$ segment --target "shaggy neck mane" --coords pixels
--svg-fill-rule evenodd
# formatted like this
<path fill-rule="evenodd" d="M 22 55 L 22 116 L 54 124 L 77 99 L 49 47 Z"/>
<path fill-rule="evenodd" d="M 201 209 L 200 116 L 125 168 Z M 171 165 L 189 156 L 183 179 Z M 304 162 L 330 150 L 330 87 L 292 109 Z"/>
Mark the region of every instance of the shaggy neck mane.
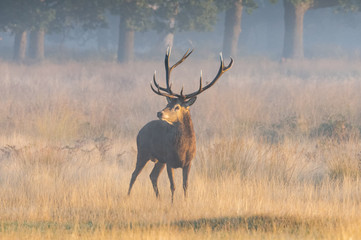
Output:
<path fill-rule="evenodd" d="M 184 136 L 189 137 L 194 136 L 193 124 L 191 119 L 190 112 L 188 111 L 186 112 L 184 112 L 183 118 L 179 123 L 179 127 L 181 131 L 184 135 Z"/>

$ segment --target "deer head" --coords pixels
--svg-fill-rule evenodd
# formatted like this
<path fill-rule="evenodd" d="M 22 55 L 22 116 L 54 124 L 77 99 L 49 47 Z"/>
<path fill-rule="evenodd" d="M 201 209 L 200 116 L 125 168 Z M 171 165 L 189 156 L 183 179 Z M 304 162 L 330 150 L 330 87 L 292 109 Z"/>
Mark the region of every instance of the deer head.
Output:
<path fill-rule="evenodd" d="M 173 92 L 171 88 L 170 76 L 173 69 L 182 63 L 194 50 L 187 50 L 181 59 L 173 65 L 174 66 L 169 67 L 169 58 L 172 50 L 168 47 L 165 58 L 166 83 L 166 87 L 162 87 L 157 83 L 156 78 L 156 72 L 154 72 L 153 79 L 154 88 L 151 82 L 151 90 L 158 95 L 166 97 L 168 103 L 166 107 L 161 111 L 157 113 L 157 117 L 161 120 L 165 121 L 171 124 L 177 122 L 182 121 L 183 116 L 189 111 L 189 107 L 196 101 L 198 95 L 209 88 L 214 85 L 223 74 L 231 68 L 233 64 L 233 58 L 228 65 L 229 66 L 224 66 L 222 54 L 220 54 L 220 60 L 221 62 L 220 67 L 216 76 L 210 83 L 203 87 L 202 78 L 202 70 L 200 76 L 199 86 L 198 90 L 192 93 L 186 94 L 183 93 L 183 86 L 179 94 Z"/>

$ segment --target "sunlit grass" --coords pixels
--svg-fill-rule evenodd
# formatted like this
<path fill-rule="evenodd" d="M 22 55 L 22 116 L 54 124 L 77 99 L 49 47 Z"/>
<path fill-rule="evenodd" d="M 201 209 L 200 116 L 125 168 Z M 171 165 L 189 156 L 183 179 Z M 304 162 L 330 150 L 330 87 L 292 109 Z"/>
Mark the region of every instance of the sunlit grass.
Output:
<path fill-rule="evenodd" d="M 136 151 L 135 138 L 138 130 L 147 122 L 155 118 L 157 111 L 164 107 L 166 101 L 151 92 L 149 86 L 153 71 L 157 68 L 159 81 L 162 82 L 162 62 L 145 62 L 127 65 L 99 62 L 55 64 L 51 63 L 31 66 L 1 63 L 0 118 L 0 239 L 247 239 L 360 239 L 361 177 L 360 135 L 361 123 L 361 74 L 359 62 L 326 60 L 279 63 L 263 60 L 255 62 L 239 61 L 215 86 L 200 96 L 191 110 L 197 138 L 197 154 L 192 166 L 188 200 L 183 199 L 180 170 L 175 170 L 176 192 L 174 205 L 170 200 L 169 182 L 165 173 L 160 176 L 160 200 L 156 200 L 149 177 L 153 162 L 148 164 L 135 183 L 131 196 L 126 195 L 131 174 L 135 165 Z M 201 67 L 206 81 L 215 75 L 218 61 L 194 61 L 174 71 L 174 88 L 180 88 L 183 82 L 187 92 L 196 89 L 199 71 Z"/>

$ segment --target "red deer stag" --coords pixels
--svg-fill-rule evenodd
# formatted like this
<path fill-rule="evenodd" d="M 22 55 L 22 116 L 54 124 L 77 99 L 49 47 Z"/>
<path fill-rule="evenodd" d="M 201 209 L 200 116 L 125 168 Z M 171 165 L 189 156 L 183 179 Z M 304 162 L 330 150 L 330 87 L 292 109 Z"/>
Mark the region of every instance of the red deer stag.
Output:
<path fill-rule="evenodd" d="M 173 168 L 183 168 L 183 182 L 184 196 L 187 197 L 188 177 L 192 161 L 196 151 L 196 139 L 190 114 L 189 107 L 195 102 L 198 95 L 215 84 L 222 74 L 229 70 L 232 67 L 233 61 L 232 57 L 228 66 L 225 66 L 221 54 L 220 58 L 221 62 L 219 70 L 215 78 L 206 86 L 202 87 L 202 75 L 201 73 L 199 89 L 193 93 L 187 94 L 183 94 L 183 87 L 179 94 L 175 93 L 171 90 L 170 75 L 172 70 L 184 61 L 192 52 L 188 50 L 180 60 L 171 67 L 169 65 L 170 48 L 168 48 L 165 57 L 166 83 L 166 88 L 159 86 L 156 80 L 156 72 L 153 76 L 153 81 L 155 89 L 151 83 L 151 89 L 158 95 L 166 97 L 168 104 L 163 110 L 157 113 L 158 120 L 154 120 L 146 124 L 139 132 L 137 138 L 137 148 L 138 152 L 137 157 L 136 167 L 132 175 L 129 187 L 128 196 L 137 177 L 149 160 L 155 161 L 155 165 L 150 175 L 151 181 L 157 198 L 159 197 L 159 193 L 157 184 L 159 175 L 166 165 L 168 174 L 172 196 L 172 203 L 173 201 L 175 188 L 174 183 L 174 177 Z"/>

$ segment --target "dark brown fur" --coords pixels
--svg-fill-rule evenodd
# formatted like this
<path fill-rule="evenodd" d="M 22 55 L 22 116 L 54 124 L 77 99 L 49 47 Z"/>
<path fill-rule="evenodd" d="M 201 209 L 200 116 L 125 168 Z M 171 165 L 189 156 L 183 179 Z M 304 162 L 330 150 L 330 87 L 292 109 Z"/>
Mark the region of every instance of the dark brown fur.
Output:
<path fill-rule="evenodd" d="M 173 171 L 174 168 L 183 168 L 183 183 L 184 195 L 186 196 L 187 192 L 189 171 L 191 166 L 191 162 L 194 157 L 196 150 L 196 139 L 190 114 L 188 102 L 183 102 L 177 99 L 172 99 L 169 103 L 158 115 L 161 120 L 155 120 L 148 123 L 139 131 L 137 138 L 137 145 L 138 151 L 136 167 L 132 175 L 128 193 L 129 194 L 134 183 L 137 177 L 149 160 L 151 160 L 156 163 L 150 175 L 154 190 L 157 197 L 159 196 L 159 193 L 157 184 L 158 178 L 162 170 L 163 170 L 166 165 L 172 193 L 172 200 L 175 191 Z M 178 106 L 178 110 L 174 109 Z"/>

